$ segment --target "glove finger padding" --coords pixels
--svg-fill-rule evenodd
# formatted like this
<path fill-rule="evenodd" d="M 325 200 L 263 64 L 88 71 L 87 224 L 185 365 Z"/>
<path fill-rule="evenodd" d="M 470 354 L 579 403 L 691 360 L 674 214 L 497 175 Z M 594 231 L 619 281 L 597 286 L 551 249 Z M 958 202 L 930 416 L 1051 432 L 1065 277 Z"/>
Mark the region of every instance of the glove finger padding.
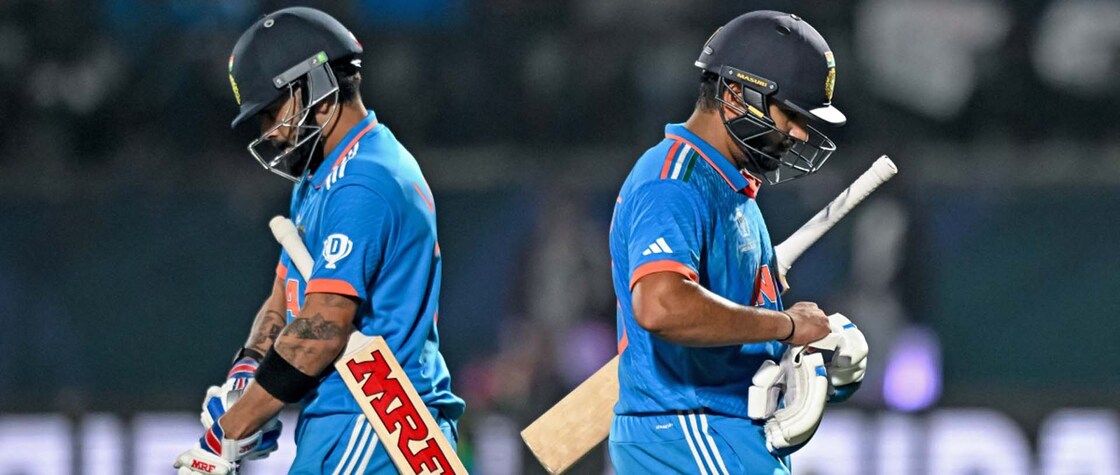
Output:
<path fill-rule="evenodd" d="M 282 432 L 282 422 L 277 418 L 273 418 L 262 427 L 259 433 L 260 437 L 259 443 L 249 452 L 242 457 L 242 460 L 253 460 L 262 459 L 267 457 L 278 449 L 278 440 Z"/>
<path fill-rule="evenodd" d="M 755 420 L 764 420 L 772 416 L 776 410 L 779 403 L 784 385 L 782 370 L 778 364 L 766 359 L 752 378 L 752 385 L 748 391 L 748 417 Z"/>
<path fill-rule="evenodd" d="M 866 372 L 869 348 L 865 337 L 853 323 L 842 314 L 837 313 L 829 316 L 830 327 L 835 335 L 839 336 L 835 351 L 827 366 L 830 382 L 836 388 L 861 382 Z"/>
<path fill-rule="evenodd" d="M 783 357 L 781 367 L 784 378 L 784 407 L 775 411 L 765 424 L 768 448 L 773 452 L 780 454 L 789 453 L 798 449 L 810 440 L 819 425 L 827 399 L 828 389 L 828 380 L 822 355 L 818 353 L 806 353 L 803 347 L 789 348 Z"/>
<path fill-rule="evenodd" d="M 179 455 L 174 463 L 173 467 L 177 469 L 177 475 L 233 475 L 237 473 L 237 465 L 236 463 L 202 448 L 200 444 L 195 447 Z"/>
<path fill-rule="evenodd" d="M 202 406 L 201 419 L 204 428 L 208 428 L 237 402 L 243 394 L 251 379 L 239 378 L 230 378 L 222 386 L 209 386 Z"/>
<path fill-rule="evenodd" d="M 210 430 L 216 421 L 228 411 L 230 407 L 238 401 L 247 387 L 250 380 L 231 378 L 220 387 L 212 385 L 208 390 L 203 405 L 201 415 L 201 422 L 206 429 Z M 274 417 L 263 426 L 261 430 L 242 440 L 246 442 L 237 448 L 242 459 L 252 460 L 265 458 L 278 449 L 278 442 L 282 429 L 282 425 L 278 418 Z"/>

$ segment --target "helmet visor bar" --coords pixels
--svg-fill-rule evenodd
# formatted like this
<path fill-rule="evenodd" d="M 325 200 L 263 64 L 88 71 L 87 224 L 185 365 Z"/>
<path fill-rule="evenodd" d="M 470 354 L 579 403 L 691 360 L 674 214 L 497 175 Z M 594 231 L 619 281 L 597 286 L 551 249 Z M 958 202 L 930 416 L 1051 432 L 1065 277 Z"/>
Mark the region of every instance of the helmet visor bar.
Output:
<path fill-rule="evenodd" d="M 763 99 L 760 104 L 753 104 L 741 93 L 729 87 L 729 79 L 721 76 L 716 99 L 724 107 L 720 107 L 720 114 L 726 128 L 736 143 L 745 153 L 750 164 L 747 171 L 773 184 L 789 181 L 811 174 L 819 170 L 836 149 L 835 143 L 812 125 L 806 124 L 805 129 L 808 136 L 806 140 L 801 140 L 778 128 L 769 115 L 767 100 Z M 723 99 L 723 91 L 730 91 L 738 104 Z M 737 115 L 730 117 L 726 116 L 727 108 Z"/>
<path fill-rule="evenodd" d="M 301 97 L 303 105 L 299 110 L 292 111 L 250 143 L 247 148 L 251 155 L 266 169 L 299 184 L 310 162 L 311 155 L 322 136 L 322 127 L 310 118 L 316 105 L 329 97 L 334 97 L 329 116 L 323 123 L 329 123 L 337 112 L 337 102 L 338 86 L 332 71 L 326 64 L 321 63 L 316 67 L 304 72 L 307 79 L 301 82 L 298 77 L 287 84 L 288 92 L 288 104 L 296 105 L 296 85 L 301 83 Z M 282 129 L 290 129 L 285 142 L 279 144 L 269 139 Z"/>

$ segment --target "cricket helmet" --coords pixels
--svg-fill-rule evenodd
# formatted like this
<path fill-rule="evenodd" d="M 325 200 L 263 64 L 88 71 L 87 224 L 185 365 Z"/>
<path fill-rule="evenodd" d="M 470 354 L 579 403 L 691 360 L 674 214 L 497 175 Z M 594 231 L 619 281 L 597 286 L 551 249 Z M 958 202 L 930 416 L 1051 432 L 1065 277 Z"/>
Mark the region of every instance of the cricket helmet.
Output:
<path fill-rule="evenodd" d="M 748 158 L 748 170 L 772 183 L 787 181 L 813 173 L 821 167 L 835 149 L 835 144 L 811 124 L 839 126 L 846 122 L 846 116 L 832 105 L 836 69 L 834 56 L 825 40 L 813 27 L 796 15 L 774 11 L 756 11 L 739 16 L 717 30 L 705 44 L 695 66 L 717 77 L 716 101 L 737 112 L 736 117 L 727 117 L 724 106 L 719 108 L 726 128 Z M 810 123 L 806 128 L 809 136 L 807 141 L 797 140 L 777 129 L 769 113 L 771 103 L 807 118 Z M 738 104 L 722 99 L 730 84 L 739 84 L 741 93 L 730 89 Z M 783 135 L 788 147 L 767 146 L 776 132 Z"/>
<path fill-rule="evenodd" d="M 271 145 L 266 138 L 272 131 L 265 132 L 249 145 L 249 151 L 266 169 L 297 182 L 305 171 L 311 151 L 318 145 L 322 130 L 312 117 L 311 108 L 331 96 L 337 99 L 338 87 L 335 71 L 341 67 L 360 69 L 360 55 L 364 49 L 351 32 L 336 19 L 321 11 L 305 7 L 291 7 L 261 17 L 243 33 L 235 45 L 229 59 L 229 79 L 240 110 L 230 125 L 234 127 L 245 122 L 285 95 L 293 98 L 298 92 L 301 108 L 281 117 L 275 127 L 295 127 L 295 144 L 285 149 Z"/>

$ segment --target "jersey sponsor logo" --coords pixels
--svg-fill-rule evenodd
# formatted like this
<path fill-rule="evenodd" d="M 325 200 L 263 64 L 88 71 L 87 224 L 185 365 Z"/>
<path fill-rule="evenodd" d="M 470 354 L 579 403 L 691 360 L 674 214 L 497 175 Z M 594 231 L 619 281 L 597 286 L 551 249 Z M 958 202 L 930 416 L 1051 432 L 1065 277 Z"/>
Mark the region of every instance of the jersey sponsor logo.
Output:
<path fill-rule="evenodd" d="M 659 237 L 655 242 L 650 244 L 646 250 L 641 255 L 646 256 L 652 254 L 668 253 L 672 253 L 673 251 L 666 242 L 663 237 Z"/>
<path fill-rule="evenodd" d="M 323 245 L 322 256 L 327 262 L 325 268 L 332 269 L 336 269 L 336 263 L 350 254 L 353 247 L 353 243 L 346 235 L 337 233 L 328 236 Z"/>

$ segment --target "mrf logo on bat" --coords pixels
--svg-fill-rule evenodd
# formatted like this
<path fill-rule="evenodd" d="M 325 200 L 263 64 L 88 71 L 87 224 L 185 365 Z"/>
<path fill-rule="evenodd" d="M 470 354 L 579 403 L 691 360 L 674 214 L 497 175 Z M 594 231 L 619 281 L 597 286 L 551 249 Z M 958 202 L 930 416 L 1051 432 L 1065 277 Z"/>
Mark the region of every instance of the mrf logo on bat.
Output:
<path fill-rule="evenodd" d="M 452 474 L 456 473 L 453 466 L 424 421 L 419 411 L 427 407 L 418 408 L 405 390 L 398 376 L 392 375 L 393 369 L 380 349 L 374 349 L 368 353 L 370 360 L 359 362 L 356 356 L 347 358 L 345 365 L 351 376 L 361 384 L 361 390 L 365 397 L 360 403 L 372 408 L 388 431 L 411 468 L 415 473 Z M 391 439 L 382 443 L 392 443 Z"/>

